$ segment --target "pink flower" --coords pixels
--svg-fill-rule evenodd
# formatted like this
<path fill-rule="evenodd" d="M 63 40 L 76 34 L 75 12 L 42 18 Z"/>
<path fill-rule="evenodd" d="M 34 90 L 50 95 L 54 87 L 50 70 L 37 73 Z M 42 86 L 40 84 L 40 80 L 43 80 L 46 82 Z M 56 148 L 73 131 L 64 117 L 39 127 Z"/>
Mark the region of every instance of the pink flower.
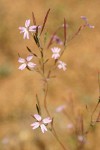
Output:
<path fill-rule="evenodd" d="M 64 105 L 62 105 L 56 108 L 56 112 L 60 112 L 64 110 L 65 110 L 66 106 Z"/>
<path fill-rule="evenodd" d="M 37 25 L 36 27 L 36 25 L 30 26 L 30 19 L 29 19 L 25 21 L 25 27 L 19 27 L 20 33 L 24 33 L 24 34 L 23 38 L 26 39 L 24 38 L 29 39 L 29 32 L 35 32 L 36 30 Z M 38 26 L 38 28 L 41 28 L 41 26 Z"/>
<path fill-rule="evenodd" d="M 82 18 L 85 22 L 85 25 L 89 27 L 90 28 L 94 28 L 94 26 L 89 24 L 88 21 L 88 20 L 85 16 L 81 16 L 81 20 Z"/>
<path fill-rule="evenodd" d="M 66 68 L 66 64 L 64 62 L 60 61 L 58 61 L 58 67 L 59 69 L 63 69 L 65 72 Z"/>
<path fill-rule="evenodd" d="M 20 70 L 24 70 L 26 67 L 30 69 L 32 69 L 37 65 L 32 62 L 29 61 L 33 58 L 33 55 L 29 55 L 26 59 L 19 57 L 18 62 L 21 63 L 21 64 L 18 69 Z"/>
<path fill-rule="evenodd" d="M 60 38 L 56 35 L 53 37 L 53 41 L 60 45 L 64 44 L 63 43 Z"/>
<path fill-rule="evenodd" d="M 53 52 L 52 57 L 52 58 L 56 59 L 61 56 L 60 55 L 59 53 L 61 49 L 57 47 L 53 47 L 55 48 L 51 48 L 52 52 Z"/>
<path fill-rule="evenodd" d="M 52 119 L 49 117 L 48 117 L 44 119 L 42 119 L 42 117 L 40 115 L 36 114 L 34 114 L 34 117 L 37 121 L 31 124 L 31 125 L 33 128 L 31 129 L 35 129 L 39 127 L 40 127 L 43 134 L 45 131 L 47 131 L 47 129 L 46 125 L 52 122 Z"/>

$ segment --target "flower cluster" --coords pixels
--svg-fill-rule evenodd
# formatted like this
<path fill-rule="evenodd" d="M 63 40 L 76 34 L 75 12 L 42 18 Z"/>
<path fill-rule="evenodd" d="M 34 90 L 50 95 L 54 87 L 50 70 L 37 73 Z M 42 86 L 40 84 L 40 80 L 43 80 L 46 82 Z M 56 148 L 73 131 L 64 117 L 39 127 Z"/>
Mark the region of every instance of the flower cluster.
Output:
<path fill-rule="evenodd" d="M 81 16 L 81 20 L 82 18 L 85 22 L 85 25 L 92 29 L 96 26 L 94 26 L 88 23 L 88 19 L 84 16 Z"/>
<path fill-rule="evenodd" d="M 28 55 L 26 59 L 19 57 L 18 62 L 21 63 L 21 64 L 18 69 L 20 70 L 24 70 L 26 68 L 30 70 L 35 69 L 33 68 L 37 65 L 35 63 L 31 62 L 30 62 L 33 57 L 33 55 Z M 29 39 L 30 37 L 29 38 L 29 33 L 30 33 L 34 34 L 36 31 L 37 26 L 36 25 L 30 26 L 30 19 L 29 19 L 25 21 L 25 27 L 19 27 L 20 33 L 21 33 L 25 34 L 23 36 L 24 39 Z M 55 47 L 53 47 L 52 49 L 51 47 L 52 55 L 51 57 L 55 60 L 58 60 L 58 66 L 57 64 L 58 69 L 63 69 L 65 72 L 66 68 L 66 63 L 63 62 L 57 59 L 61 58 L 60 57 L 61 48 Z M 57 44 L 62 45 L 63 43 L 57 35 L 56 34 L 53 38 L 53 41 L 56 41 Z M 38 29 L 42 27 L 40 26 L 38 26 Z"/>
<path fill-rule="evenodd" d="M 52 43 L 55 42 L 60 47 L 56 46 L 50 48 L 52 55 L 49 57 L 52 59 L 47 58 L 46 55 L 48 51 L 45 51 L 45 49 L 42 44 L 41 35 L 44 29 L 48 15 L 50 9 L 49 9 L 46 15 L 42 26 L 37 26 L 35 21 L 34 25 L 30 25 L 31 23 L 30 19 L 26 20 L 25 22 L 25 26 L 23 26 L 19 27 L 20 33 L 23 33 L 23 38 L 26 39 L 30 39 L 30 35 L 31 35 L 37 46 L 38 52 L 35 54 L 31 49 L 27 47 L 27 48 L 30 53 L 26 58 L 23 58 L 19 56 L 18 61 L 20 64 L 21 65 L 17 68 L 20 70 L 24 70 L 26 68 L 31 71 L 33 71 L 33 70 L 39 73 L 40 73 L 41 76 L 44 82 L 43 93 L 44 91 L 44 106 L 47 113 L 49 117 L 45 118 L 42 118 L 39 111 L 41 110 L 40 106 L 37 105 L 39 105 L 39 101 L 37 97 L 37 102 L 38 102 L 36 106 L 37 110 L 38 113 L 33 115 L 33 117 L 36 121 L 35 122 L 31 124 L 33 130 L 39 128 L 41 129 L 42 133 L 44 133 L 49 130 L 47 126 L 52 123 L 52 131 L 54 132 L 53 134 L 57 139 L 58 142 L 60 140 L 58 139 L 54 129 L 53 126 L 53 119 L 51 119 L 50 114 L 47 108 L 47 104 L 46 102 L 47 98 L 48 86 L 48 80 L 46 79 L 50 79 L 51 76 L 52 78 L 51 72 L 58 68 L 60 70 L 62 69 L 64 72 L 67 68 L 67 64 L 65 62 L 61 61 L 61 58 L 63 54 L 66 47 L 67 39 L 66 32 L 66 28 L 69 26 L 66 24 L 66 20 L 64 18 L 64 23 L 61 27 L 62 30 L 63 28 L 64 37 L 63 35 L 64 39 L 63 42 L 57 35 L 58 30 L 55 31 L 49 42 L 50 43 L 46 43 L 47 45 L 48 50 L 50 46 L 54 44 Z M 81 16 L 81 20 L 82 18 L 85 22 L 78 30 L 72 38 L 76 36 L 81 30 L 87 26 L 90 28 L 94 28 L 94 26 L 89 24 L 88 21 L 88 20 L 85 16 Z M 59 106 L 56 110 L 56 112 L 63 112 L 65 115 L 66 113 L 65 108 L 67 107 L 64 105 L 61 106 Z M 67 129 L 74 129 L 74 125 L 72 122 L 67 125 Z M 80 135 L 77 137 L 78 141 L 83 142 L 84 140 L 84 136 L 82 135 Z M 53 61 L 53 65 L 52 65 L 49 67 L 46 66 L 48 61 Z M 36 63 L 32 62 L 32 60 L 35 56 L 36 60 Z M 65 149 L 62 143 L 60 142 L 59 142 L 64 149 Z M 49 69 L 46 71 L 45 67 Z M 33 15 L 33 20 L 35 20 L 34 16 Z M 62 46 L 64 47 L 62 51 Z M 44 40 L 45 41 L 45 37 Z M 41 30 L 38 30 L 39 29 Z M 47 42 L 48 40 L 46 41 Z"/>
<path fill-rule="evenodd" d="M 57 47 L 53 47 L 55 48 L 51 48 L 51 50 L 53 54 L 52 53 L 52 58 L 56 59 L 54 60 L 59 59 L 60 55 L 60 53 L 61 49 Z M 59 60 L 58 63 L 58 67 L 59 69 L 63 69 L 65 72 L 66 68 L 66 63 L 63 62 Z"/>

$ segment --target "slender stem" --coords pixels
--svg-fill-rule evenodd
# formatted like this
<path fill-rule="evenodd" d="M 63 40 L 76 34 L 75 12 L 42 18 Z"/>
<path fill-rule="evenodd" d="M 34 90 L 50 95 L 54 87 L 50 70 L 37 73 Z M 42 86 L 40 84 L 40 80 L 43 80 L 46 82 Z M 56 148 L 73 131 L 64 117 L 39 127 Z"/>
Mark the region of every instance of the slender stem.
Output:
<path fill-rule="evenodd" d="M 100 103 L 100 96 L 98 102 L 96 105 L 91 115 L 90 123 L 88 128 L 86 132 L 85 131 L 86 135 L 89 131 L 92 125 L 93 126 L 96 124 L 97 120 L 93 121 L 93 116 L 98 107 Z"/>
<path fill-rule="evenodd" d="M 61 146 L 63 150 L 68 150 L 68 148 L 65 148 L 65 147 L 58 137 L 56 132 L 53 126 L 52 125 L 52 130 L 53 132 L 52 133 L 58 142 Z"/>
<path fill-rule="evenodd" d="M 93 121 L 93 116 L 100 102 L 100 100 L 99 100 L 94 109 L 91 115 L 91 124 Z M 100 99 L 100 98 L 99 97 L 99 99 Z"/>
<path fill-rule="evenodd" d="M 49 117 L 50 115 L 50 114 L 47 107 L 47 99 L 48 89 L 48 85 L 47 81 L 44 82 L 47 82 L 43 84 L 46 84 L 45 88 L 46 86 L 45 90 L 44 101 L 44 106 L 46 111 Z"/>
<path fill-rule="evenodd" d="M 50 114 L 47 107 L 47 97 L 48 89 L 48 85 L 47 80 L 45 76 L 45 70 L 44 57 L 44 53 L 43 48 L 40 47 L 41 59 L 42 65 L 41 63 L 42 67 L 42 75 L 44 83 L 44 89 L 43 87 L 44 91 L 44 106 L 46 111 L 49 116 L 50 116 Z"/>
<path fill-rule="evenodd" d="M 48 82 L 46 80 L 44 84 L 45 84 L 45 89 L 44 102 L 44 106 L 46 111 L 49 117 L 50 115 L 50 114 L 47 107 L 47 100 L 48 86 Z M 56 132 L 52 124 L 52 130 L 53 132 L 52 133 L 55 137 L 56 139 L 63 149 L 64 150 L 69 150 L 65 148 L 65 147 L 58 137 Z"/>

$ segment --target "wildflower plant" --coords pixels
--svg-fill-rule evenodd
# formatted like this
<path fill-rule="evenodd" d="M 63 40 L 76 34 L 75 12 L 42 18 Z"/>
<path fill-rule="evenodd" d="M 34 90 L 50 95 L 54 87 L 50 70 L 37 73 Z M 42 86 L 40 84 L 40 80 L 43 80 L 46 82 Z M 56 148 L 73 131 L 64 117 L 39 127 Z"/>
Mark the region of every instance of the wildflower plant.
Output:
<path fill-rule="evenodd" d="M 67 71 L 68 66 L 67 66 L 66 62 L 63 62 L 62 57 L 66 51 L 67 46 L 72 39 L 75 38 L 86 26 L 92 29 L 95 27 L 88 23 L 88 19 L 84 16 L 81 16 L 81 18 L 84 22 L 72 36 L 70 39 L 67 37 L 67 33 L 66 31 L 69 27 L 67 23 L 65 17 L 64 20 L 60 27 L 57 28 L 51 36 L 48 42 L 46 39 L 46 34 L 43 34 L 44 29 L 46 28 L 46 24 L 50 10 L 51 9 L 49 9 L 46 14 L 42 24 L 40 25 L 36 25 L 36 19 L 33 12 L 32 11 L 33 26 L 32 24 L 29 18 L 25 21 L 25 25 L 23 27 L 19 27 L 20 33 L 23 34 L 23 39 L 27 39 L 28 41 L 31 37 L 35 42 L 37 46 L 38 53 L 32 51 L 27 45 L 27 49 L 29 53 L 29 55 L 24 58 L 19 55 L 18 61 L 20 65 L 18 69 L 22 71 L 26 68 L 30 71 L 34 71 L 40 75 L 42 79 L 43 84 L 43 88 L 44 98 L 43 97 L 45 111 L 47 116 L 45 117 L 44 117 L 42 108 L 40 105 L 40 101 L 39 96 L 40 95 L 36 94 L 36 102 L 37 100 L 36 107 L 36 113 L 32 115 L 32 116 L 34 120 L 31 126 L 33 130 L 40 128 L 43 134 L 47 131 L 50 131 L 54 136 L 61 146 L 63 150 L 70 150 L 69 146 L 66 144 L 68 146 L 64 146 L 63 142 L 60 139 L 54 127 L 55 119 L 51 114 L 49 111 L 47 103 L 47 98 L 49 82 L 53 77 L 54 79 L 54 71 L 56 74 L 56 70 L 60 70 Z M 67 128 L 72 130 L 73 128 L 73 133 L 77 134 L 76 135 L 76 139 L 81 143 L 81 149 L 84 144 L 85 139 L 83 131 L 78 133 L 76 130 L 76 126 L 75 124 L 69 115 L 66 111 L 66 105 L 61 105 L 63 106 L 59 106 L 56 110 L 56 112 L 63 112 L 64 114 L 69 120 L 70 121 L 66 127 Z M 58 35 L 58 33 L 60 29 L 62 30 L 63 34 L 63 39 L 61 39 Z M 81 115 L 79 117 L 81 121 L 80 122 L 82 128 L 83 130 L 83 119 Z M 93 117 L 93 115 L 100 102 L 100 100 L 92 114 Z M 50 58 L 47 57 L 47 56 L 49 50 L 51 54 Z M 100 120 L 100 112 L 97 119 L 97 121 Z M 45 41 L 45 46 L 44 48 L 44 44 L 40 41 Z M 57 46 L 53 46 L 53 43 L 57 44 L 55 45 Z M 48 61 L 50 65 L 49 67 L 48 65 Z M 91 118 L 91 123 L 92 121 L 92 116 Z M 36 60 L 36 62 L 33 61 Z"/>

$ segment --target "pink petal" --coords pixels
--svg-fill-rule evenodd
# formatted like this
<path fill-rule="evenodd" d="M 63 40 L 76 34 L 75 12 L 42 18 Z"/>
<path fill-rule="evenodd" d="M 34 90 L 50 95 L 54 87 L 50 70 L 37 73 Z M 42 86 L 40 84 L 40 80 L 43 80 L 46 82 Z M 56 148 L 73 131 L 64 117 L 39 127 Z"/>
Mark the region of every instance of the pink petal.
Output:
<path fill-rule="evenodd" d="M 41 121 L 42 119 L 40 115 L 36 114 L 34 114 L 34 116 L 37 121 Z"/>
<path fill-rule="evenodd" d="M 19 56 L 18 62 L 21 63 L 25 63 L 25 59 L 20 57 Z"/>
<path fill-rule="evenodd" d="M 36 122 L 30 125 L 34 127 L 31 129 L 35 129 L 38 128 L 40 124 L 38 123 L 40 122 Z"/>
<path fill-rule="evenodd" d="M 96 27 L 95 26 L 88 24 L 87 25 L 88 27 L 92 29 Z"/>
<path fill-rule="evenodd" d="M 61 56 L 58 54 L 54 54 L 53 53 L 52 58 L 56 59 Z"/>
<path fill-rule="evenodd" d="M 59 48 L 55 50 L 57 51 L 55 52 L 59 53 L 60 52 L 60 48 Z"/>
<path fill-rule="evenodd" d="M 55 50 L 54 47 L 53 49 L 52 47 L 51 50 L 54 54 Z"/>
<path fill-rule="evenodd" d="M 30 32 L 35 32 L 36 31 L 36 27 L 38 26 L 30 26 L 29 29 Z"/>
<path fill-rule="evenodd" d="M 21 33 L 25 32 L 26 28 L 24 27 L 19 27 L 20 33 Z"/>
<path fill-rule="evenodd" d="M 29 19 L 25 21 L 25 26 L 26 28 L 29 27 L 30 23 L 30 19 Z"/>
<path fill-rule="evenodd" d="M 46 131 L 47 131 L 47 129 L 45 125 L 43 124 L 40 125 L 40 126 L 43 133 Z"/>
<path fill-rule="evenodd" d="M 33 25 L 34 26 L 30 26 L 29 29 L 30 32 L 35 32 L 36 30 L 36 28 L 37 26 Z M 42 26 L 38 26 L 38 27 L 39 30 L 41 27 Z"/>
<path fill-rule="evenodd" d="M 20 70 L 24 70 L 26 68 L 26 64 L 25 63 L 21 65 L 20 65 L 18 69 Z"/>
<path fill-rule="evenodd" d="M 88 20 L 85 16 L 81 16 L 81 20 L 82 19 L 87 22 Z"/>
<path fill-rule="evenodd" d="M 27 64 L 29 68 L 33 68 L 37 65 L 31 62 L 30 62 Z"/>
<path fill-rule="evenodd" d="M 25 38 L 29 39 L 29 32 L 26 30 L 25 30 L 23 38 L 25 39 Z"/>
<path fill-rule="evenodd" d="M 56 35 L 53 37 L 53 41 L 54 41 L 59 44 L 62 45 L 63 43 L 60 38 Z"/>
<path fill-rule="evenodd" d="M 57 107 L 56 112 L 60 112 L 64 110 L 66 107 L 65 105 L 60 105 L 62 106 Z"/>
<path fill-rule="evenodd" d="M 28 61 L 30 61 L 33 57 L 33 55 L 29 55 L 26 59 Z"/>
<path fill-rule="evenodd" d="M 52 120 L 49 116 L 48 118 L 43 119 L 43 123 L 47 124 L 48 123 L 52 122 Z"/>
<path fill-rule="evenodd" d="M 55 48 L 51 48 L 52 52 L 55 53 L 59 53 L 61 49 L 57 47 L 53 47 Z"/>

